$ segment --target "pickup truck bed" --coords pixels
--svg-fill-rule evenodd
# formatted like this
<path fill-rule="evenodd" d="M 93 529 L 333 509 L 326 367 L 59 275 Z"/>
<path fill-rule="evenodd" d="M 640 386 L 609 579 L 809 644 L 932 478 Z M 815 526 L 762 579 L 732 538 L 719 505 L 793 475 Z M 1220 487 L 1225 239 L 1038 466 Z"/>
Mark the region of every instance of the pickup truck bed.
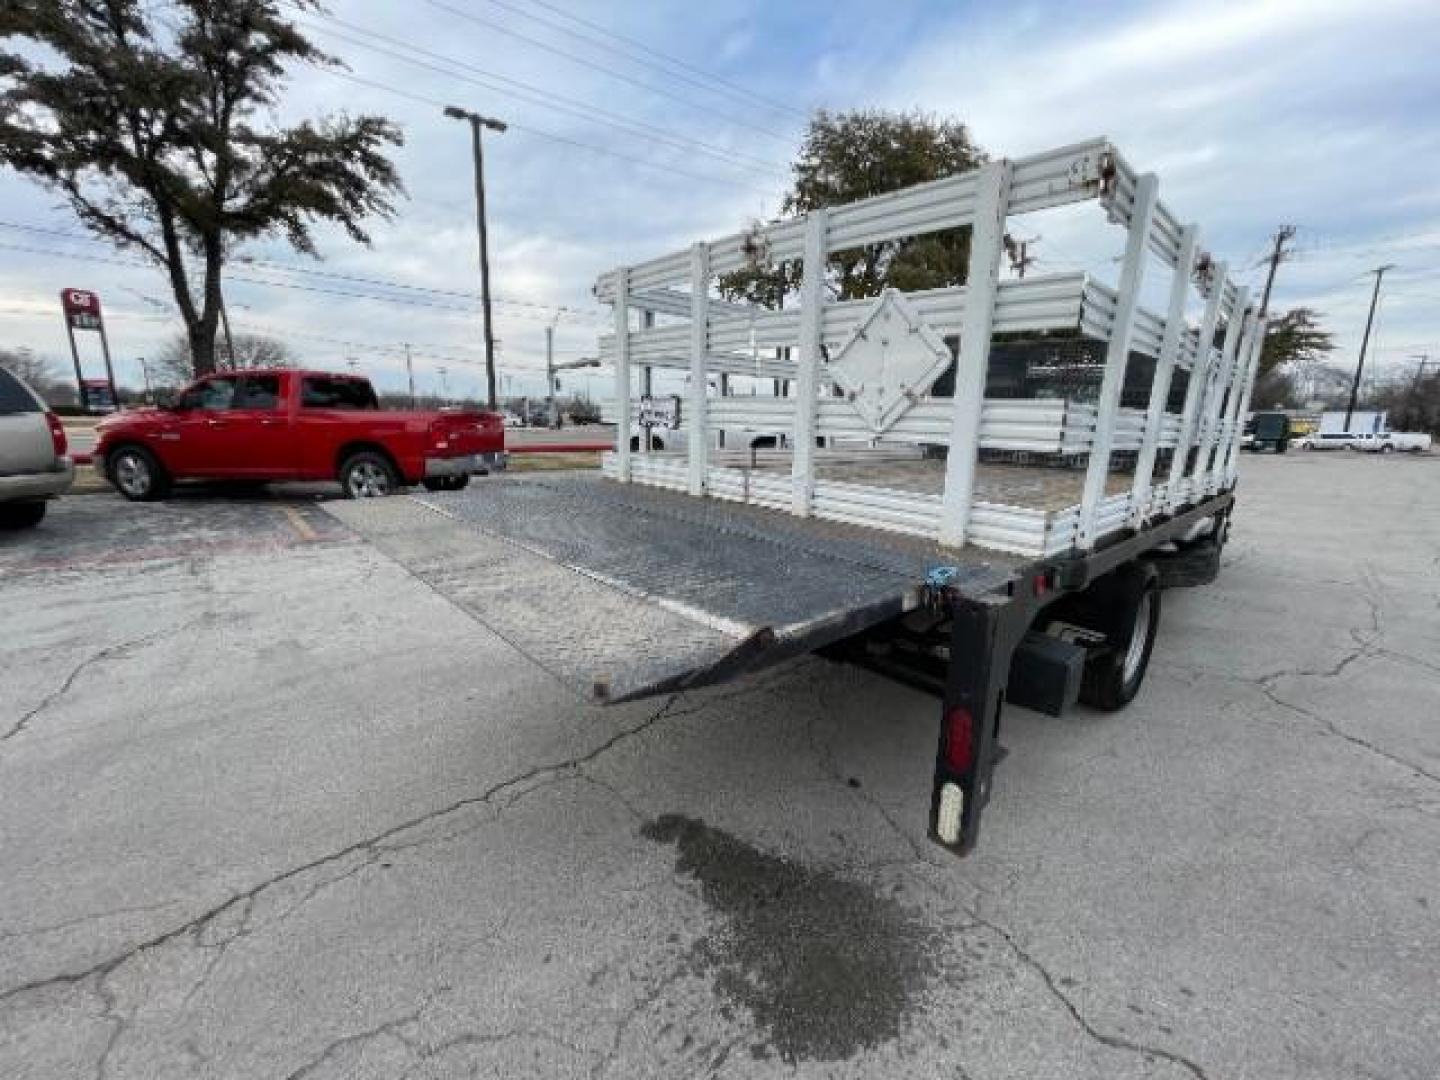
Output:
<path fill-rule="evenodd" d="M 460 493 L 417 494 L 408 499 L 327 504 L 333 513 L 454 599 L 572 688 L 594 700 L 615 702 L 720 682 L 852 636 L 917 606 L 927 570 L 939 563 L 957 566 L 957 556 L 918 539 L 614 482 L 584 474 L 494 478 Z M 994 552 L 966 549 L 951 586 L 976 597 L 1004 587 L 1024 560 Z"/>

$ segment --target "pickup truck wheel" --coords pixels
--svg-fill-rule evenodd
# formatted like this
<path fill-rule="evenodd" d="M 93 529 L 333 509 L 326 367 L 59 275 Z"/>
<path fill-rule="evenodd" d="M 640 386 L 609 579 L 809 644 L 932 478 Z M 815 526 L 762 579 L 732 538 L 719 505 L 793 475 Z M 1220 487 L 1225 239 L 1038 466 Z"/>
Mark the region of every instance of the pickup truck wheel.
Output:
<path fill-rule="evenodd" d="M 9 530 L 17 530 L 36 526 L 45 518 L 48 503 L 41 501 L 0 504 L 0 529 Z"/>
<path fill-rule="evenodd" d="M 394 493 L 400 485 L 400 479 L 392 463 L 381 454 L 371 451 L 360 451 L 346 458 L 339 469 L 339 479 L 346 498 L 361 498 L 384 497 Z"/>
<path fill-rule="evenodd" d="M 124 446 L 112 452 L 107 463 L 110 481 L 123 497 L 131 501 L 152 501 L 162 498 L 168 489 L 169 481 L 163 467 L 151 452 L 140 446 Z"/>
<path fill-rule="evenodd" d="M 1106 711 L 1117 711 L 1132 701 L 1142 685 L 1152 653 L 1160 619 L 1160 579 L 1155 567 L 1146 561 L 1120 568 L 1098 585 L 1093 609 L 1106 624 L 1107 644 L 1086 662 L 1079 698 L 1084 704 Z"/>
<path fill-rule="evenodd" d="M 448 476 L 427 478 L 422 482 L 425 489 L 432 492 L 451 491 L 463 490 L 471 482 L 468 473 L 456 476 Z"/>

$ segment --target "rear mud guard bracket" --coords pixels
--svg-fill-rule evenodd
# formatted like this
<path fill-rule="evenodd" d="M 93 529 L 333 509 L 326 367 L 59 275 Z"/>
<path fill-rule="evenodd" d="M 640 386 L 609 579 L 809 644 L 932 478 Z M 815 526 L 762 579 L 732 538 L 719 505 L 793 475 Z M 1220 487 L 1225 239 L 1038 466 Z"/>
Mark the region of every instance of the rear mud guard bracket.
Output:
<path fill-rule="evenodd" d="M 973 598 L 951 599 L 952 621 L 949 670 L 946 681 L 936 758 L 928 834 L 930 839 L 958 856 L 968 854 L 978 841 L 982 811 L 989 799 L 994 768 L 999 756 L 998 735 L 1011 657 L 1029 622 L 1006 597 Z"/>

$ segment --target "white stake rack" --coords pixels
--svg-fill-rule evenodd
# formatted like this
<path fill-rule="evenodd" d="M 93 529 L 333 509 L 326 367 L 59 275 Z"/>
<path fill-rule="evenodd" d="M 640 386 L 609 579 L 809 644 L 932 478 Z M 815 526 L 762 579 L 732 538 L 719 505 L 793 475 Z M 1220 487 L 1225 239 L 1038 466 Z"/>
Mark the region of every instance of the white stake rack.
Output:
<path fill-rule="evenodd" d="M 990 162 L 970 172 L 727 237 L 601 275 L 594 293 L 613 308 L 614 333 L 601 338 L 601 358 L 614 366 L 617 427 L 615 450 L 603 457 L 604 474 L 611 478 L 930 538 L 952 548 L 967 545 L 1033 556 L 1091 550 L 1108 535 L 1168 514 L 1233 484 L 1238 443 L 1264 329 L 1246 296 L 1200 248 L 1195 225 L 1183 225 L 1158 198 L 1154 174 L 1137 175 L 1107 140 L 1096 140 L 1013 161 Z M 1098 202 L 1108 221 L 1126 230 L 1126 244 L 1115 289 L 1078 272 L 999 281 L 1006 222 L 1040 210 L 1083 201 Z M 972 225 L 967 285 L 847 301 L 827 298 L 827 253 Z M 993 335 L 1035 335 L 1065 331 L 1106 344 L 1097 402 L 984 398 Z M 678 453 L 634 452 L 635 370 L 666 366 L 690 372 L 682 413 L 686 449 Z M 753 263 L 757 248 L 772 262 L 799 260 L 804 271 L 797 305 L 779 311 L 724 302 L 713 293 L 717 277 Z M 795 391 L 784 397 L 724 397 L 711 394 L 711 374 L 788 379 Z M 1155 360 L 1147 408 L 1121 408 L 1126 369 L 1136 355 Z M 745 456 L 718 448 L 717 431 L 772 433 L 788 451 Z M 1158 266 L 1168 282 L 1168 308 L 1158 313 L 1140 305 L 1141 287 Z M 933 397 L 931 386 L 950 361 L 945 337 L 959 337 L 954 395 Z M 1038 464 L 993 466 L 981 462 L 982 451 L 1012 451 Z M 1176 369 L 1189 373 L 1181 412 L 1165 411 Z M 944 462 L 920 454 L 921 446 L 948 447 Z M 1186 315 L 1192 305 L 1203 312 L 1195 324 Z"/>

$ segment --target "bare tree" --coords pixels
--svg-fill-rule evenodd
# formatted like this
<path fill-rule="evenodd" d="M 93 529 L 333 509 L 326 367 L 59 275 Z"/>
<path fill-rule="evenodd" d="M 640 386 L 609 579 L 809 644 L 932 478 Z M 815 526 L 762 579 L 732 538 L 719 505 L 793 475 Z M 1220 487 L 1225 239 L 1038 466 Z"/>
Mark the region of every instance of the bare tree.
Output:
<path fill-rule="evenodd" d="M 216 351 L 216 370 L 239 370 L 255 368 L 279 368 L 295 366 L 296 360 L 291 348 L 284 341 L 264 335 L 251 333 L 238 333 L 233 336 L 234 356 L 229 356 L 229 350 L 222 348 Z M 154 359 L 154 368 L 161 382 L 176 384 L 187 383 L 196 376 L 198 368 L 193 359 L 188 336 L 182 332 L 168 339 Z"/>

